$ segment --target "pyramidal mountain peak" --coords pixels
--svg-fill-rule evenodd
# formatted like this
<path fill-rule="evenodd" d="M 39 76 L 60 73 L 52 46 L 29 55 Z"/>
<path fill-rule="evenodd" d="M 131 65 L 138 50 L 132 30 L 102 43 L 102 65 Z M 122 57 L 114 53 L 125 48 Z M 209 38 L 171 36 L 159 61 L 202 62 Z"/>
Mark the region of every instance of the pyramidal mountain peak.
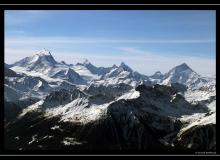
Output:
<path fill-rule="evenodd" d="M 179 71 L 183 71 L 188 69 L 192 70 L 185 62 L 181 64 L 176 66 L 176 67 L 173 68 Z"/>
<path fill-rule="evenodd" d="M 127 71 L 132 72 L 133 71 L 128 65 L 123 62 L 122 61 L 119 67 L 120 68 L 122 68 Z"/>
<path fill-rule="evenodd" d="M 189 86 L 192 84 L 201 82 L 200 81 L 200 75 L 190 68 L 186 63 L 181 63 L 183 64 L 178 65 L 173 68 L 168 72 L 167 72 L 163 78 L 163 80 L 162 84 L 166 84 L 165 85 L 173 83 L 178 83 L 183 84 Z"/>
<path fill-rule="evenodd" d="M 197 74 L 194 70 L 189 67 L 190 66 L 185 63 L 183 63 L 174 67 L 165 74 L 179 74 L 183 73 L 188 74 L 188 75 L 192 73 Z"/>
<path fill-rule="evenodd" d="M 24 58 L 14 63 L 12 66 L 17 66 L 27 68 L 29 70 L 39 69 L 44 67 L 53 66 L 58 63 L 56 61 L 51 54 L 51 52 L 45 49 L 43 49 L 37 52 L 35 52 L 35 54 L 31 56 Z"/>
<path fill-rule="evenodd" d="M 52 64 L 56 64 L 57 63 L 52 55 L 50 51 L 49 51 L 44 48 L 45 49 L 43 49 L 39 51 L 34 55 L 32 60 L 37 62 L 38 61 L 45 63 Z"/>

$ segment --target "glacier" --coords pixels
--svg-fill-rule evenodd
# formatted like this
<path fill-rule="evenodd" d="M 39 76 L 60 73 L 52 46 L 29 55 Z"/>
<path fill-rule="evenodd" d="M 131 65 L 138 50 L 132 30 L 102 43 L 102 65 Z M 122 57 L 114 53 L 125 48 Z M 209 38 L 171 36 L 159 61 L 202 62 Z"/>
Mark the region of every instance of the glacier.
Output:
<path fill-rule="evenodd" d="M 204 134 L 202 128 L 207 126 L 210 130 L 210 134 L 215 135 L 216 113 L 216 77 L 204 77 L 198 74 L 185 63 L 176 66 L 163 75 L 159 70 L 150 76 L 145 75 L 133 70 L 123 62 L 118 66 L 113 64 L 112 67 L 97 67 L 86 59 L 84 63 L 70 64 L 66 64 L 64 61 L 58 62 L 54 59 L 50 51 L 44 49 L 11 65 L 5 64 L 4 91 L 6 128 L 11 135 L 14 130 L 15 134 L 12 138 L 19 137 L 16 142 L 24 148 L 33 147 L 34 149 L 43 147 L 43 141 L 49 141 L 56 136 L 47 134 L 60 131 L 63 136 L 73 128 L 65 126 L 74 125 L 77 130 L 73 137 L 67 136 L 58 141 L 66 147 L 87 147 L 83 145 L 93 144 L 93 139 L 97 138 L 92 134 L 98 132 L 105 133 L 105 130 L 112 134 L 112 142 L 108 141 L 106 136 L 101 136 L 103 140 L 108 142 L 110 147 L 122 149 L 133 148 L 140 149 L 157 147 L 163 149 L 168 147 L 172 148 L 177 147 L 181 149 L 215 149 L 215 145 L 214 140 L 206 142 L 206 146 L 203 145 Z M 30 126 L 36 126 L 41 127 L 41 123 L 50 126 L 48 132 L 44 134 L 39 139 L 39 134 L 34 133 L 29 136 L 27 144 L 21 144 L 22 134 L 14 126 L 25 126 L 24 130 L 28 130 Z M 190 143 L 195 141 L 194 134 L 199 134 L 201 142 L 200 146 Z M 83 139 L 79 133 L 84 134 L 89 134 L 87 139 Z M 91 133 L 84 132 L 84 129 L 89 129 Z M 35 122 L 31 118 L 40 120 Z M 11 143 L 11 136 L 7 139 Z M 151 139 L 146 138 L 145 136 L 151 137 Z M 11 114 L 15 110 L 15 115 Z"/>

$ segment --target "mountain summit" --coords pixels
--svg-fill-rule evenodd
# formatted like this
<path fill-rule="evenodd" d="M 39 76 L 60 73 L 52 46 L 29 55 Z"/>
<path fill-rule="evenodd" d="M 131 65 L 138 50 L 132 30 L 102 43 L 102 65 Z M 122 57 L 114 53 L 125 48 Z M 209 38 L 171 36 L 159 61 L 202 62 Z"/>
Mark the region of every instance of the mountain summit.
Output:
<path fill-rule="evenodd" d="M 152 76 L 149 77 L 155 79 L 159 79 L 163 78 L 163 74 L 159 71 L 155 72 Z"/>
<path fill-rule="evenodd" d="M 130 72 L 134 71 L 128 66 L 128 65 L 123 62 L 122 61 L 119 67 L 119 68 L 123 68 L 123 70 Z"/>
<path fill-rule="evenodd" d="M 128 84 L 132 84 L 132 86 L 136 86 L 141 80 L 145 81 L 149 80 L 155 84 L 170 85 L 173 83 L 177 83 L 182 84 L 188 87 L 200 87 L 209 81 L 203 78 L 189 67 L 186 63 L 183 63 L 174 67 L 170 71 L 163 75 L 159 70 L 154 74 L 150 76 L 143 75 L 137 72 L 132 70 L 128 65 L 123 62 L 118 66 L 114 65 L 111 67 L 98 67 L 94 65 L 87 59 L 82 63 L 78 63 L 75 65 L 69 65 L 64 62 L 59 63 L 55 61 L 50 51 L 46 50 L 47 49 L 42 49 L 34 54 L 33 56 L 27 57 L 9 66 L 9 68 L 15 71 L 27 73 L 28 72 L 33 71 L 34 75 L 37 71 L 40 74 L 44 74 L 50 77 L 55 77 L 60 78 L 63 80 L 67 80 L 72 83 L 76 84 L 83 79 L 91 81 L 95 81 L 98 83 L 103 83 L 106 85 L 124 83 Z M 69 72 L 71 74 L 65 74 Z M 66 76 L 69 78 L 64 78 Z"/>
<path fill-rule="evenodd" d="M 196 83 L 199 82 L 200 75 L 198 74 L 194 71 L 185 63 L 182 64 L 177 66 L 172 69 L 167 73 L 165 74 L 163 79 L 162 84 L 167 85 L 171 84 L 172 83 L 178 83 L 183 84 L 187 86 L 189 86 L 196 82 Z"/>
<path fill-rule="evenodd" d="M 188 70 L 194 71 L 185 63 L 183 63 L 173 68 L 175 71 L 176 72 L 180 72 Z"/>
<path fill-rule="evenodd" d="M 50 52 L 51 51 L 49 51 L 44 48 L 43 49 L 37 52 L 36 54 L 40 56 L 52 56 Z"/>
<path fill-rule="evenodd" d="M 57 65 L 57 63 L 53 57 L 50 52 L 45 49 L 43 49 L 38 52 L 36 52 L 33 56 L 27 57 L 19 61 L 18 61 L 11 66 L 16 66 L 26 68 L 28 70 L 32 70 L 45 69 L 45 68 L 54 66 L 56 63 Z"/>

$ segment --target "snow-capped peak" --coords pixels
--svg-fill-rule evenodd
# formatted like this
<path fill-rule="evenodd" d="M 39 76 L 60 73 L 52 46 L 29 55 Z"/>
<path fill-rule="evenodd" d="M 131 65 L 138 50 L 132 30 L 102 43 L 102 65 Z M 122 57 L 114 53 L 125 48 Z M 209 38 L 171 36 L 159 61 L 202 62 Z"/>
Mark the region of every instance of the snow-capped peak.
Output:
<path fill-rule="evenodd" d="M 33 56 L 27 57 L 18 61 L 11 66 L 16 67 L 22 67 L 27 69 L 28 70 L 42 71 L 49 67 L 53 67 L 57 63 L 51 54 L 50 51 L 45 50 L 47 49 L 43 49 L 39 51 L 34 54 Z"/>
<path fill-rule="evenodd" d="M 49 51 L 44 48 L 43 49 L 37 52 L 36 55 L 43 56 L 52 56 L 50 52 L 51 51 Z"/>
<path fill-rule="evenodd" d="M 162 84 L 167 85 L 173 83 L 178 83 L 183 84 L 189 86 L 193 84 L 194 86 L 196 83 L 200 83 L 200 79 L 199 81 L 200 75 L 198 74 L 189 67 L 186 63 L 182 63 L 182 64 L 177 66 L 172 69 L 167 73 L 164 76 Z"/>
<path fill-rule="evenodd" d="M 184 71 L 188 69 L 192 71 L 194 71 L 185 63 L 183 63 L 173 68 L 174 69 L 178 72 Z"/>
<path fill-rule="evenodd" d="M 38 61 L 45 62 L 49 63 L 48 62 L 52 64 L 53 64 L 57 63 L 53 57 L 50 51 L 49 51 L 44 48 L 44 49 L 41 50 L 35 53 L 33 56 L 27 58 L 31 59 L 31 61 L 32 63 Z"/>
<path fill-rule="evenodd" d="M 174 67 L 174 68 L 170 70 L 167 74 L 178 75 L 182 73 L 184 73 L 188 75 L 192 73 L 198 74 L 190 68 L 186 63 L 183 63 L 179 65 Z"/>
<path fill-rule="evenodd" d="M 127 65 L 123 62 L 122 61 L 119 67 L 119 68 L 123 68 L 125 71 L 132 72 L 133 70 Z"/>

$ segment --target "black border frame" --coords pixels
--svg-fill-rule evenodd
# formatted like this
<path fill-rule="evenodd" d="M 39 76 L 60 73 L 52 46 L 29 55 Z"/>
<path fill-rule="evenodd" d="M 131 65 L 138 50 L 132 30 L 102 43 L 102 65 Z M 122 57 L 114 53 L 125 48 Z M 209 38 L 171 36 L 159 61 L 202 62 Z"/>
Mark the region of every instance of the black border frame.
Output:
<path fill-rule="evenodd" d="M 108 5 L 100 4 L 85 4 L 87 5 L 81 4 L 52 4 L 44 5 L 46 4 L 32 5 L 28 4 L 26 5 L 0 5 L 1 11 L 0 9 L 1 16 L 0 20 L 3 20 L 1 24 L 1 32 L 2 30 L 1 38 L 2 42 L 0 47 L 2 52 L 4 53 L 4 10 L 215 10 L 216 12 L 216 66 L 217 66 L 218 54 L 218 37 L 219 32 L 217 30 L 219 26 L 219 22 L 220 12 L 217 5 L 181 5 L 173 4 L 161 5 L 153 4 L 155 5 L 149 4 L 151 5 L 145 4 L 112 4 Z M 108 151 L 100 150 L 102 151 L 95 150 L 91 151 L 85 150 L 76 151 L 62 150 L 32 150 L 28 151 L 8 150 L 4 149 L 4 104 L 2 103 L 0 110 L 1 122 L 3 122 L 1 130 L 0 147 L 0 154 L 9 155 L 57 155 L 55 156 L 62 155 L 127 155 L 132 156 L 130 155 L 161 156 L 211 156 L 220 154 L 217 149 L 216 154 L 194 154 L 191 152 L 183 152 L 174 154 L 170 154 L 166 151 L 163 153 L 152 152 L 152 154 L 146 154 L 142 151 L 131 150 L 125 151 Z M 1 85 L 4 81 L 4 75 L 2 75 L 2 79 Z M 218 128 L 218 122 L 216 122 L 216 128 Z M 2 73 L 4 73 L 4 70 L 2 66 Z M 217 75 L 216 72 L 216 80 L 218 80 Z M 216 136 L 217 141 L 220 139 Z M 3 65 L 4 63 L 4 55 L 3 57 Z M 219 89 L 216 89 L 216 93 L 217 91 Z M 4 97 L 4 95 L 1 96 Z M 216 71 L 217 72 L 217 67 Z M 216 118 L 217 119 L 218 115 Z M 217 148 L 218 150 L 218 145 Z"/>

